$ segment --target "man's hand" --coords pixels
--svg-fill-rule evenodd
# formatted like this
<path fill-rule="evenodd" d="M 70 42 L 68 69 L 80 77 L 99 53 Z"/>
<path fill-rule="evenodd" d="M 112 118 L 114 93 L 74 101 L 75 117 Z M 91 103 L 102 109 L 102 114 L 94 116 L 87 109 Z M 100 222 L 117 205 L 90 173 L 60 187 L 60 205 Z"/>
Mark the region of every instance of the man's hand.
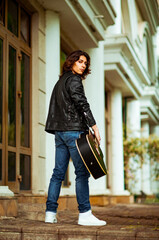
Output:
<path fill-rule="evenodd" d="M 97 125 L 96 125 L 92 126 L 92 128 L 93 130 L 98 143 L 100 145 L 101 138 L 99 132 Z"/>

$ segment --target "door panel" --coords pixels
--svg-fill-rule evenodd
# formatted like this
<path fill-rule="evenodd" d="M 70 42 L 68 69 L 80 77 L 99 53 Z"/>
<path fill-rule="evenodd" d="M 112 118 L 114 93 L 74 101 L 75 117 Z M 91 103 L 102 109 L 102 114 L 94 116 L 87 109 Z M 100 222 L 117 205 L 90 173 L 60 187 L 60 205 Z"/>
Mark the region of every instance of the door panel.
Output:
<path fill-rule="evenodd" d="M 9 56 L 8 81 L 8 145 L 11 146 L 16 146 L 16 51 L 13 47 L 9 46 Z"/>
<path fill-rule="evenodd" d="M 2 182 L 2 149 L 0 149 L 0 182 Z"/>
<path fill-rule="evenodd" d="M 20 155 L 20 175 L 22 176 L 22 180 L 20 184 L 20 190 L 29 190 L 31 187 L 31 157 L 27 155 L 21 154 Z"/>
<path fill-rule="evenodd" d="M 3 130 L 2 132 L 3 120 L 2 116 L 3 114 L 3 40 L 4 39 L 0 38 L 0 184 L 3 184 L 3 163 L 2 158 L 3 160 L 2 155 L 3 151 L 2 148 L 3 144 L 2 146 L 3 140 Z"/>
<path fill-rule="evenodd" d="M 10 44 L 11 40 L 9 37 L 7 43 L 8 47 L 7 49 L 8 53 L 7 70 L 8 75 L 7 79 L 8 79 L 6 87 L 7 94 L 6 95 L 6 103 L 7 101 L 6 110 L 7 115 L 6 118 L 6 152 L 5 159 L 7 160 L 6 167 L 6 183 L 13 192 L 18 193 L 20 188 L 19 179 L 18 181 L 19 171 L 19 150 L 18 145 L 19 137 L 18 139 L 19 132 L 18 127 L 19 123 L 18 120 L 19 112 L 18 114 L 19 103 L 17 100 L 17 92 L 19 75 L 17 57 L 18 53 L 18 47 L 16 43 L 17 42 Z"/>
<path fill-rule="evenodd" d="M 16 180 L 16 153 L 14 152 L 9 152 L 8 150 L 8 181 L 15 182 Z"/>
<path fill-rule="evenodd" d="M 3 98 L 3 41 L 0 37 L 0 143 L 2 143 L 2 114 Z"/>
<path fill-rule="evenodd" d="M 7 21 L 8 23 L 8 30 L 9 30 L 17 36 L 18 36 L 18 3 L 16 1 L 12 0 L 8 0 L 8 9 L 7 7 L 8 13 L 7 12 L 8 17 Z"/>
<path fill-rule="evenodd" d="M 20 125 L 21 133 L 20 131 L 21 137 L 21 146 L 26 147 L 30 147 L 30 57 L 26 55 L 26 54 L 22 52 L 21 69 L 21 118 Z"/>
<path fill-rule="evenodd" d="M 31 39 L 30 35 L 31 29 L 31 16 L 22 7 L 19 1 L 11 0 L 6 1 L 2 0 L 0 3 L 0 185 L 8 185 L 13 192 L 17 193 L 21 190 L 31 190 L 31 105 L 31 85 L 30 81 L 31 71 Z"/>

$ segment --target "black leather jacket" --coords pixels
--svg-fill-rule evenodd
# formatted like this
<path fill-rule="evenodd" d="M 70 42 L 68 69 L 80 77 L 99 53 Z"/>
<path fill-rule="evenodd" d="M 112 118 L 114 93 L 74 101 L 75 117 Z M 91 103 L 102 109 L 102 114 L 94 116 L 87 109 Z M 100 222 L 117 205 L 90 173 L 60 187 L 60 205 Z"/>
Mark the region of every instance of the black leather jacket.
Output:
<path fill-rule="evenodd" d="M 55 131 L 70 131 L 75 130 L 80 131 L 84 131 L 88 130 L 88 126 L 90 127 L 96 124 L 85 95 L 81 77 L 78 75 L 72 73 L 72 71 L 64 73 L 54 87 L 50 101 L 49 110 L 45 128 L 46 132 L 54 134 Z"/>

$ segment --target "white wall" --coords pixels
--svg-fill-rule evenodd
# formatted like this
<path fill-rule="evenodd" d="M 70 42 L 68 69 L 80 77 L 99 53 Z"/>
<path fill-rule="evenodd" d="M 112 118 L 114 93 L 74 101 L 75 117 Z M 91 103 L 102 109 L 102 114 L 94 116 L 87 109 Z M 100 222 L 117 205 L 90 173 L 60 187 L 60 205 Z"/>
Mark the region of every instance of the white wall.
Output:
<path fill-rule="evenodd" d="M 116 13 L 115 24 L 111 26 L 108 27 L 106 31 L 106 34 L 121 34 L 122 28 L 121 22 L 122 24 L 121 17 L 121 0 L 111 0 L 111 3 Z"/>
<path fill-rule="evenodd" d="M 49 104 L 51 95 L 53 88 L 59 77 L 60 71 L 60 25 L 59 16 L 58 14 L 53 12 L 54 11 L 47 10 L 46 13 L 46 80 L 44 78 L 44 81 L 46 81 L 46 114 L 47 112 L 48 113 Z M 55 157 L 55 150 L 54 135 L 46 133 L 46 191 L 48 190 L 48 186 L 54 165 Z"/>
<path fill-rule="evenodd" d="M 84 85 L 87 98 L 96 121 L 100 132 L 101 138 L 101 148 L 104 154 L 105 152 L 105 94 L 104 73 L 104 61 L 103 59 L 104 55 L 103 42 L 101 41 L 98 48 L 88 49 L 84 50 L 90 55 L 91 59 L 91 73 L 84 82 Z M 90 193 L 93 194 L 98 194 L 103 193 L 106 189 L 106 178 L 105 176 L 97 180 L 94 180 L 91 176 L 90 181 Z"/>
<path fill-rule="evenodd" d="M 130 138 L 140 138 L 141 134 L 141 129 L 140 110 L 140 101 L 138 100 L 129 100 L 127 103 L 127 137 Z M 130 179 L 128 183 L 130 191 L 135 194 L 140 194 L 141 188 L 141 170 L 138 163 L 134 161 L 133 157 L 131 160 L 130 158 L 130 162 L 131 170 L 132 168 L 135 172 L 135 180 L 137 181 L 134 185 L 134 180 Z"/>
<path fill-rule="evenodd" d="M 111 193 L 114 195 L 125 195 L 129 194 L 129 192 L 124 190 L 124 168 L 123 147 L 123 136 L 122 115 L 122 93 L 120 89 L 116 88 L 111 91 L 111 116 L 110 120 L 111 124 L 111 153 L 112 153 L 109 173 L 110 171 L 110 179 Z"/>
<path fill-rule="evenodd" d="M 140 112 L 140 101 L 138 100 L 129 100 L 127 103 L 127 133 L 128 137 L 140 137 L 141 133 L 141 129 Z"/>
<path fill-rule="evenodd" d="M 144 163 L 141 170 L 141 188 L 143 192 L 149 195 L 153 194 L 152 193 L 151 188 L 151 179 L 150 170 L 151 172 L 150 165 L 150 161 L 148 156 L 145 156 L 144 161 Z M 148 138 L 150 134 L 150 127 L 148 122 L 142 122 L 142 137 Z"/>

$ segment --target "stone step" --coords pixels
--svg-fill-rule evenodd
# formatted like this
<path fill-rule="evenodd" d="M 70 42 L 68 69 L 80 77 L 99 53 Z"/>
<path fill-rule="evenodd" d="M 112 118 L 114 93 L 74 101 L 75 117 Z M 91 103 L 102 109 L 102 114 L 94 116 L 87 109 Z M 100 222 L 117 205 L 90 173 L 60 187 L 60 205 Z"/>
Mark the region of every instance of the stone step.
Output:
<path fill-rule="evenodd" d="M 78 215 L 78 210 L 68 210 L 58 211 L 58 224 L 46 224 L 43 220 L 45 208 L 45 204 L 34 204 L 26 203 L 28 204 L 20 203 L 19 206 L 19 213 L 26 214 L 25 217 L 7 218 L 0 218 L 0 240 L 159 240 L 159 205 L 131 204 L 132 205 L 126 204 L 127 205 L 119 204 L 114 206 L 98 207 L 93 207 L 93 212 L 95 216 L 108 222 L 106 226 L 96 227 L 79 226 L 77 223 Z"/>
<path fill-rule="evenodd" d="M 44 221 L 45 216 L 46 200 L 46 196 L 23 195 L 22 195 L 18 195 L 18 216 L 19 216 L 25 219 L 35 220 L 39 220 Z M 95 206 L 115 205 L 117 203 L 117 199 L 120 202 L 128 203 L 133 202 L 132 196 L 110 196 L 98 195 L 96 196 L 90 196 L 90 200 L 92 207 Z M 58 201 L 59 205 L 58 210 L 70 210 L 74 211 L 78 209 L 76 197 L 74 196 L 61 196 Z"/>
<path fill-rule="evenodd" d="M 130 204 L 134 203 L 134 198 L 132 195 L 128 196 L 124 196 L 98 195 L 91 195 L 90 197 L 90 201 L 92 206 L 100 206 L 115 205 L 120 203 L 125 204 Z M 43 196 L 30 194 L 19 194 L 16 196 L 18 199 L 18 203 L 38 203 L 42 204 L 43 202 L 45 205 L 47 198 L 47 196 Z M 68 209 L 72 210 L 77 209 L 77 203 L 76 196 L 60 196 L 59 200 L 58 201 L 59 205 L 59 209 L 62 210 Z"/>
<path fill-rule="evenodd" d="M 121 217 L 126 218 L 126 217 L 130 218 L 139 219 L 145 218 L 146 219 L 152 219 L 154 218 L 159 219 L 159 216 L 158 205 L 151 205 L 151 209 L 149 205 L 143 204 L 144 205 L 136 204 L 119 204 L 114 206 L 113 205 L 108 207 L 105 211 L 105 212 L 107 216 L 116 217 Z M 31 203 L 19 203 L 18 206 L 18 217 L 25 218 L 23 219 L 37 220 L 44 221 L 46 205 L 45 204 Z M 101 207 L 92 206 L 92 211 L 96 211 L 97 208 L 99 216 L 103 214 L 103 208 Z M 73 211 L 77 212 L 77 207 L 76 209 L 71 210 L 69 211 L 75 212 Z M 62 212 L 62 210 L 58 209 L 59 212 Z M 135 210 L 139 208 L 138 212 Z"/>
<path fill-rule="evenodd" d="M 18 203 L 17 198 L 9 196 L 0 196 L 0 216 L 12 217 L 16 217 L 18 212 Z"/>
<path fill-rule="evenodd" d="M 45 217 L 45 204 L 33 203 L 35 204 L 29 203 L 18 203 L 18 217 L 25 219 L 31 220 L 35 220 L 44 221 Z"/>

